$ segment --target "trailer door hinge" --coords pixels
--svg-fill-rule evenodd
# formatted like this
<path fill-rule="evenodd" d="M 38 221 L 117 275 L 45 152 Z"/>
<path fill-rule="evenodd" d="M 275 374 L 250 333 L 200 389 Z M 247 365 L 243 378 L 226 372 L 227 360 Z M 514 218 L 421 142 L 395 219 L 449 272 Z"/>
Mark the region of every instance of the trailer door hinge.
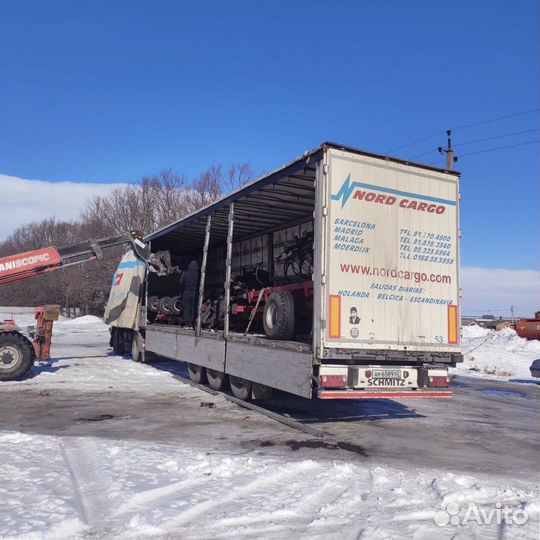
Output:
<path fill-rule="evenodd" d="M 327 175 L 328 173 L 328 164 L 323 164 L 323 175 Z"/>
<path fill-rule="evenodd" d="M 326 284 L 326 276 L 327 275 L 323 274 L 321 276 L 321 284 L 324 284 L 322 285 Z"/>
<path fill-rule="evenodd" d="M 328 215 L 328 208 L 325 204 L 323 207 L 322 205 L 322 216 L 324 217 Z"/>

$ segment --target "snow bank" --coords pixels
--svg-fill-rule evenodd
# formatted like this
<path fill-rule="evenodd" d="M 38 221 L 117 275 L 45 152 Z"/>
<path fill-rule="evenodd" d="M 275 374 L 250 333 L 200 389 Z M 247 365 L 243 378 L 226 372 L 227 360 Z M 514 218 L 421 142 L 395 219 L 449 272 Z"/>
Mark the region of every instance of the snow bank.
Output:
<path fill-rule="evenodd" d="M 72 319 L 65 319 L 61 322 L 68 323 L 75 325 L 99 324 L 104 324 L 102 319 L 98 317 L 90 315 L 86 315 Z"/>
<path fill-rule="evenodd" d="M 87 315 L 72 319 L 68 319 L 62 316 L 53 324 L 53 332 L 57 331 L 64 332 L 70 329 L 83 329 L 93 331 L 97 328 L 107 331 L 108 327 L 101 318 L 91 315 Z M 0 310 L 0 321 L 7 319 L 14 319 L 16 323 L 21 329 L 25 330 L 27 326 L 32 326 L 36 324 L 33 308 L 2 307 Z"/>
<path fill-rule="evenodd" d="M 488 336 L 491 332 L 491 331 L 478 325 L 474 324 L 469 326 L 462 327 L 462 339 L 471 339 Z"/>
<path fill-rule="evenodd" d="M 105 324 L 101 318 L 91 315 L 87 315 L 76 318 L 60 320 L 53 325 L 53 334 L 57 335 L 71 333 L 93 333 L 108 332 L 109 327 Z"/>
<path fill-rule="evenodd" d="M 22 312 L 16 311 L 12 311 L 8 308 L 4 308 L 0 313 L 0 323 L 4 320 L 9 319 L 13 319 L 20 328 L 25 331 L 27 326 L 31 326 L 35 325 L 35 321 L 34 312 L 30 312 L 26 311 Z M 17 308 L 13 308 L 14 310 Z"/>
<path fill-rule="evenodd" d="M 473 376 L 486 376 L 501 379 L 527 379 L 534 383 L 535 381 L 530 374 L 529 368 L 532 361 L 540 356 L 540 340 L 527 340 L 518 336 L 512 328 L 506 328 L 500 331 L 489 330 L 476 325 L 462 327 L 462 347 L 465 361 L 454 369 L 454 373 L 466 373 Z"/>

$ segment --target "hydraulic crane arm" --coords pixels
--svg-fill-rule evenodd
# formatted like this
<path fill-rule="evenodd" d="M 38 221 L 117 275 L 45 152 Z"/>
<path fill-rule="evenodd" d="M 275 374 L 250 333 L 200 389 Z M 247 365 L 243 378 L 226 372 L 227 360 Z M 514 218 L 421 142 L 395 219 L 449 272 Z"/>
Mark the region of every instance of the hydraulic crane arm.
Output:
<path fill-rule="evenodd" d="M 150 254 L 149 247 L 143 242 L 141 234 L 137 231 L 103 238 L 95 240 L 89 240 L 58 248 L 52 246 L 2 258 L 0 258 L 0 284 L 18 280 L 24 279 L 70 266 L 76 264 L 80 264 L 92 260 L 103 258 L 102 250 L 118 245 L 129 243 L 139 258 L 145 262 L 149 262 Z"/>

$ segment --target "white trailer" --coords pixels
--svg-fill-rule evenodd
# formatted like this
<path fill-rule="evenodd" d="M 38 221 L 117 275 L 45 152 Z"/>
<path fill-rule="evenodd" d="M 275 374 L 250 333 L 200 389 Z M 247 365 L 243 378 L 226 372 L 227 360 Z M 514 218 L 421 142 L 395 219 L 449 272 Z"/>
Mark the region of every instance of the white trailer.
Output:
<path fill-rule="evenodd" d="M 146 350 L 168 358 L 188 362 L 190 376 L 198 382 L 207 379 L 214 388 L 221 388 L 229 378 L 234 395 L 244 398 L 267 396 L 270 389 L 277 389 L 308 398 L 333 399 L 451 397 L 447 368 L 463 360 L 460 349 L 459 224 L 459 173 L 379 155 L 327 142 L 313 151 L 187 217 L 148 236 L 152 251 L 168 250 L 173 258 L 196 258 L 202 263 L 196 328 L 147 321 L 142 330 Z M 313 231 L 313 268 L 309 283 L 293 290 L 297 322 L 309 324 L 308 338 L 273 339 L 231 329 L 230 275 L 255 263 L 273 275 L 279 262 L 275 252 L 287 245 L 288 238 L 300 236 L 303 231 Z M 223 292 L 224 326 L 221 331 L 205 330 L 201 320 L 201 308 L 206 289 L 217 284 Z M 152 294 L 152 276 L 148 278 L 146 293 Z M 265 308 L 265 324 L 273 321 Z M 268 292 L 287 290 L 271 286 Z"/>

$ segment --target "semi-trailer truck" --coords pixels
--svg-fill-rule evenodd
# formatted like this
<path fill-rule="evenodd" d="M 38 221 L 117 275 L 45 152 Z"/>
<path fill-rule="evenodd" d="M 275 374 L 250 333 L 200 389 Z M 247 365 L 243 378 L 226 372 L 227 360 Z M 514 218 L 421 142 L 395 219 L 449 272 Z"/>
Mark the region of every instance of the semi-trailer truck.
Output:
<path fill-rule="evenodd" d="M 299 158 L 145 238 L 155 256 L 167 261 L 167 276 L 147 272 L 143 262 L 128 254 L 116 273 L 105 317 L 111 325 L 112 343 L 118 353 L 132 350 L 134 359 L 143 360 L 148 353 L 188 363 L 189 376 L 197 383 L 207 382 L 216 390 L 229 384 L 233 394 L 242 399 L 267 397 L 276 389 L 307 398 L 326 399 L 403 398 L 451 398 L 447 368 L 463 360 L 460 349 L 459 224 L 459 173 L 326 142 Z M 196 295 L 182 290 L 181 275 L 189 269 L 199 271 Z M 186 298 L 194 304 L 195 319 L 186 318 Z"/>

